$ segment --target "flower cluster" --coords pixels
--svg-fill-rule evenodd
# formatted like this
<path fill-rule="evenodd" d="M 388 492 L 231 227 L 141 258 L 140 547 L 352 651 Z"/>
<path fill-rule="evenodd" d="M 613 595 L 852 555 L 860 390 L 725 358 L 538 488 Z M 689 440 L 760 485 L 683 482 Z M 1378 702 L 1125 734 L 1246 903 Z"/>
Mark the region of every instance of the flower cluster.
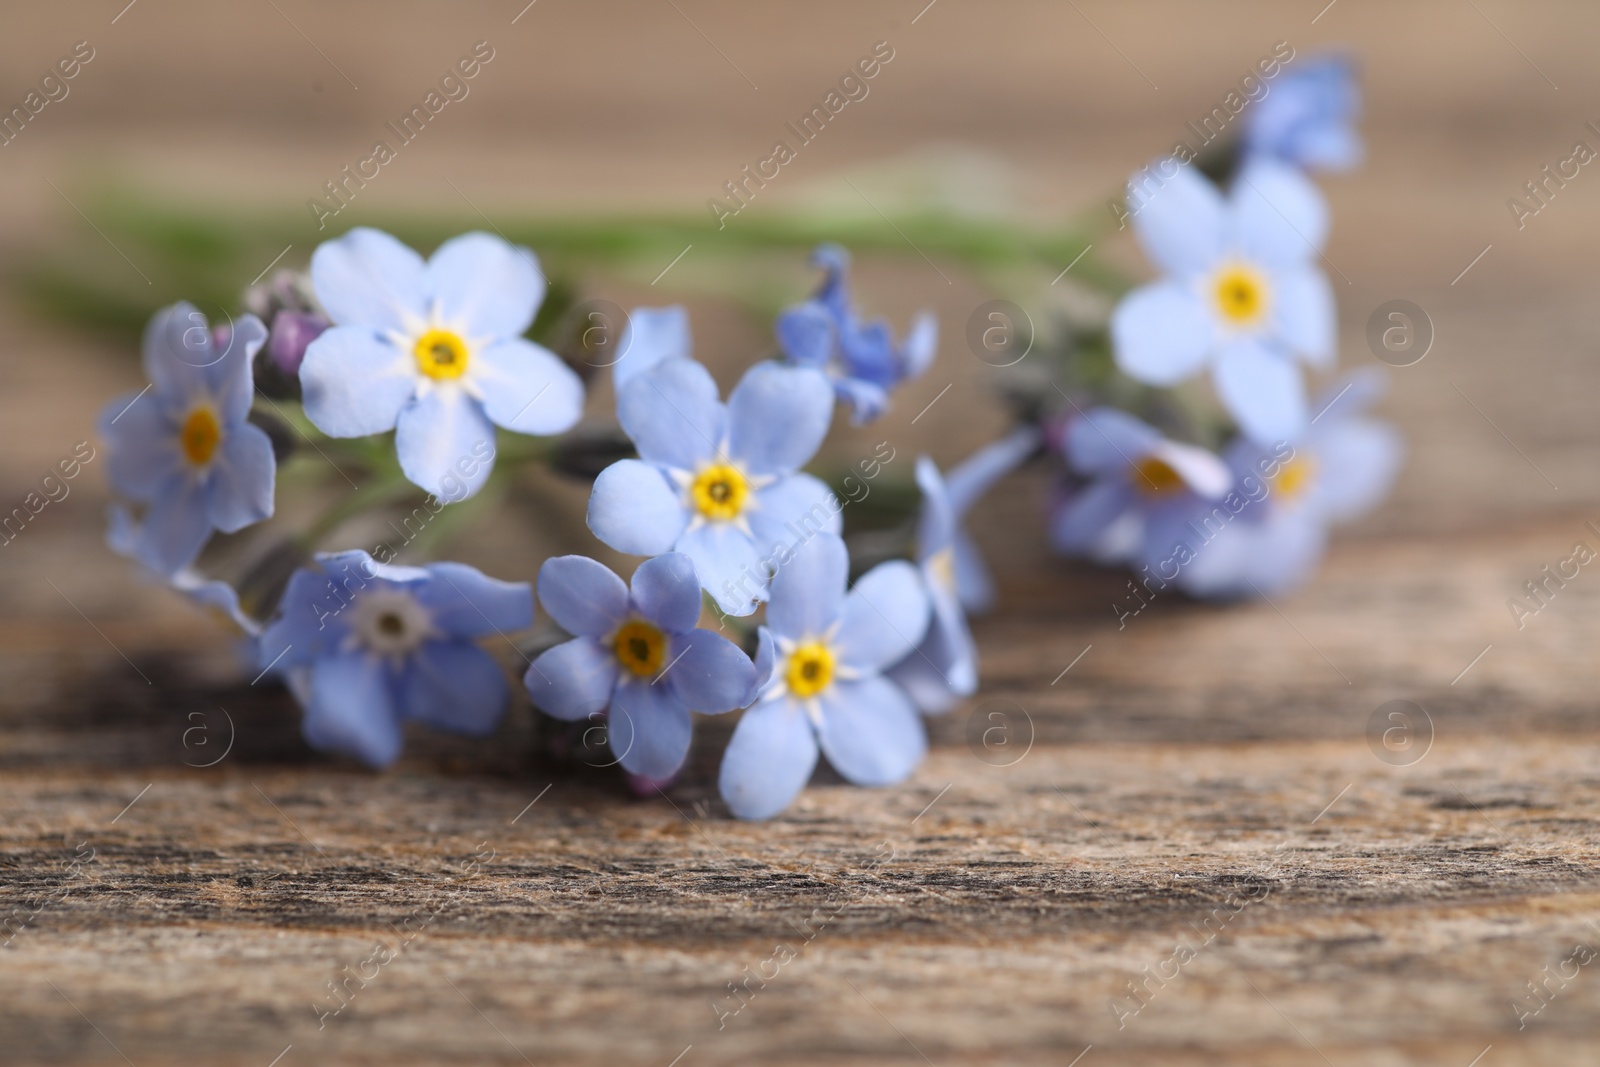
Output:
<path fill-rule="evenodd" d="M 1222 409 L 1238 431 L 1216 452 L 1199 419 L 1172 418 L 1175 403 L 1149 405 L 1162 427 L 1087 395 L 1055 421 L 1049 438 L 1063 461 L 1064 476 L 1051 521 L 1052 541 L 1059 551 L 1103 563 L 1130 565 L 1151 593 L 1173 585 L 1202 598 L 1265 595 L 1293 588 L 1308 577 L 1323 553 L 1330 524 L 1354 519 L 1382 499 L 1397 470 L 1402 445 L 1391 427 L 1360 415 L 1382 389 L 1375 375 L 1357 375 L 1310 403 L 1300 365 L 1331 371 L 1337 358 L 1337 306 L 1320 262 L 1329 227 L 1327 202 L 1303 169 L 1346 169 L 1359 159 L 1360 143 L 1350 123 L 1360 107 L 1352 66 L 1339 57 L 1311 60 L 1285 78 L 1252 114 L 1225 188 L 1212 183 L 1191 158 L 1167 158 L 1136 174 L 1127 191 L 1135 237 L 1163 277 L 1126 294 L 1110 317 L 1110 341 L 1116 367 L 1128 378 L 1148 386 L 1173 388 L 1206 371 Z"/>

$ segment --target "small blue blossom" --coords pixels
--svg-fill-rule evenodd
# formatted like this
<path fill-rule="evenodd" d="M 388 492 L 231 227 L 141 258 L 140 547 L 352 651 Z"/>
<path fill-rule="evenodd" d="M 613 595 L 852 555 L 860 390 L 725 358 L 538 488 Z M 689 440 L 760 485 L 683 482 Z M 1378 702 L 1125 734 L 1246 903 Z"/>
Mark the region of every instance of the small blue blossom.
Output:
<path fill-rule="evenodd" d="M 889 393 L 897 386 L 924 373 L 937 354 L 938 323 L 931 313 L 923 312 L 914 319 L 905 341 L 897 346 L 890 325 L 881 319 L 863 322 L 856 313 L 847 284 L 849 254 L 837 244 L 823 244 L 814 251 L 811 262 L 826 273 L 816 296 L 781 313 L 774 326 L 780 348 L 793 363 L 824 370 L 840 399 L 851 408 L 856 426 L 879 417 L 887 407 Z"/>
<path fill-rule="evenodd" d="M 1097 407 L 1068 421 L 1059 446 L 1072 472 L 1085 480 L 1058 503 L 1051 521 L 1051 539 L 1058 551 L 1104 563 L 1140 562 L 1171 547 L 1199 505 L 1222 498 L 1233 485 L 1233 476 L 1224 461 L 1202 448 L 1166 439 L 1148 424 L 1115 408 Z"/>
<path fill-rule="evenodd" d="M 987 610 L 994 598 L 993 585 L 979 551 L 961 524 L 966 513 L 989 488 L 1037 450 L 1041 434 L 1030 426 L 985 447 L 951 471 L 947 481 L 928 457 L 918 457 L 915 476 L 924 496 L 917 529 L 917 561 L 931 607 L 930 624 L 922 643 L 887 673 L 907 691 L 918 708 L 927 714 L 945 713 L 976 690 L 978 678 L 977 649 L 967 622 L 967 613 Z"/>
<path fill-rule="evenodd" d="M 194 603 L 228 623 L 247 637 L 253 639 L 261 633 L 260 623 L 243 611 L 238 592 L 225 581 L 206 578 L 193 568 L 187 566 L 170 575 L 163 575 L 146 567 L 146 574 L 184 595 Z M 125 505 L 113 503 L 110 509 L 107 540 L 108 546 L 119 555 L 134 559 L 142 536 L 140 525 Z M 252 662 L 255 658 L 253 645 L 247 659 Z"/>
<path fill-rule="evenodd" d="M 1177 580 L 1184 590 L 1195 596 L 1229 598 L 1290 592 L 1307 581 L 1325 552 L 1330 526 L 1350 522 L 1371 510 L 1387 495 L 1398 472 L 1405 448 L 1399 434 L 1389 423 L 1366 416 L 1366 410 L 1383 391 L 1383 374 L 1374 369 L 1352 376 L 1317 399 L 1319 415 L 1303 435 L 1291 444 L 1268 452 L 1246 440 L 1236 441 L 1227 452 L 1238 486 L 1249 502 L 1231 523 L 1209 513 L 1191 521 L 1188 543 L 1194 555 Z"/>
<path fill-rule="evenodd" d="M 883 786 L 903 780 L 920 762 L 926 751 L 926 736 L 916 708 L 904 690 L 881 672 L 916 649 L 927 629 L 930 609 L 918 570 L 906 561 L 892 561 L 871 569 L 846 593 L 848 558 L 844 543 L 836 536 L 821 533 L 798 547 L 776 571 L 762 641 L 758 678 L 765 688 L 755 704 L 744 713 L 726 750 L 719 777 L 720 792 L 736 817 L 763 820 L 784 810 L 810 778 L 820 751 L 843 777 L 860 786 Z"/>
<path fill-rule="evenodd" d="M 192 563 L 214 530 L 231 533 L 272 516 L 276 465 L 267 433 L 247 421 L 253 398 L 251 363 L 268 334 L 258 319 L 248 315 L 238 320 L 226 346 L 217 347 L 203 315 L 191 305 L 180 302 L 157 313 L 147 326 L 143 341 L 143 366 L 150 384 L 143 390 L 120 397 L 104 409 L 97 428 L 108 446 L 111 487 L 124 498 L 144 505 L 140 521 L 125 530 L 127 554 L 166 576 Z"/>
<path fill-rule="evenodd" d="M 798 470 L 820 446 L 831 420 L 832 393 L 822 375 L 813 370 L 763 362 L 749 369 L 724 406 L 709 372 L 696 361 L 672 357 L 633 378 L 619 390 L 618 418 L 641 458 L 617 461 L 599 474 L 588 505 L 587 524 L 601 541 L 621 553 L 652 556 L 674 550 L 689 556 L 702 584 L 726 613 L 746 616 L 764 599 L 773 561 L 778 550 L 818 531 L 839 532 L 841 505 L 823 482 Z"/>
<path fill-rule="evenodd" d="M 1227 198 L 1193 168 L 1169 159 L 1148 169 L 1167 178 L 1158 188 L 1130 183 L 1128 196 L 1135 232 L 1146 253 L 1168 277 L 1130 292 L 1115 309 L 1110 324 L 1117 364 L 1127 375 L 1153 386 L 1175 386 L 1209 365 L 1216 394 L 1247 436 L 1264 445 L 1296 436 L 1307 424 L 1305 388 L 1296 361 L 1297 357 L 1325 370 L 1335 357 L 1336 316 L 1333 294 L 1316 262 L 1328 229 L 1328 211 L 1319 190 L 1297 169 L 1260 157 L 1248 163 L 1238 175 Z"/>
<path fill-rule="evenodd" d="M 571 721 L 605 716 L 610 747 L 626 772 L 654 782 L 671 779 L 686 759 L 692 734 L 691 710 L 714 715 L 746 706 L 754 697 L 755 666 L 737 646 L 717 633 L 696 627 L 702 607 L 700 584 L 689 556 L 671 552 L 642 563 L 635 571 L 630 588 L 607 567 L 587 557 L 572 555 L 550 559 L 540 568 L 538 596 L 547 613 L 575 638 L 541 654 L 523 678 L 535 706 L 556 718 Z"/>
<path fill-rule="evenodd" d="M 506 707 L 509 687 L 498 663 L 474 641 L 529 627 L 534 616 L 531 586 L 492 579 L 464 563 L 439 562 L 420 567 L 379 564 L 361 550 L 317 555 L 315 564 L 294 572 L 277 613 L 260 638 L 261 666 L 283 673 L 305 710 L 302 733 L 313 748 L 346 754 L 377 768 L 393 763 L 402 749 L 404 721 L 417 720 L 442 730 L 475 736 L 492 734 Z"/>
<path fill-rule="evenodd" d="M 569 429 L 580 417 L 585 392 L 577 375 L 554 354 L 524 338 L 547 287 L 532 252 L 483 233 L 468 233 L 446 241 L 427 261 L 387 233 L 359 227 L 318 247 L 311 260 L 311 277 L 318 298 L 334 325 L 310 342 L 299 370 L 306 414 L 319 429 L 333 437 L 359 437 L 394 430 L 397 456 L 407 478 L 431 494 L 461 499 L 458 474 L 469 496 L 481 488 L 491 472 L 496 425 L 523 434 L 551 435 Z M 477 462 L 487 452 L 491 462 Z"/>
<path fill-rule="evenodd" d="M 1272 87 L 1272 91 L 1248 112 L 1244 143 L 1248 153 L 1275 157 L 1306 169 L 1342 171 L 1356 167 L 1362 159 L 1362 142 L 1353 125 L 1362 107 L 1354 62 L 1340 54 L 1317 56 L 1284 73 Z"/>

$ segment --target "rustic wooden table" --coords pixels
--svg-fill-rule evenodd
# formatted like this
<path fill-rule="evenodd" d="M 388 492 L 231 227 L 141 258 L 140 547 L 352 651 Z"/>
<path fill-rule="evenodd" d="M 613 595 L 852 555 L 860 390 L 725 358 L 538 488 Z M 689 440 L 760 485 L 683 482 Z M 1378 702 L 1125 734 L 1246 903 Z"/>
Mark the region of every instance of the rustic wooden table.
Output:
<path fill-rule="evenodd" d="M 1369 58 L 1371 164 L 1331 186 L 1346 366 L 1371 361 L 1361 334 L 1372 308 L 1401 296 L 1429 309 L 1439 340 L 1425 362 L 1396 372 L 1386 412 L 1405 428 L 1412 454 L 1392 501 L 1343 539 L 1308 590 L 1274 603 L 1213 607 L 1163 597 L 1119 630 L 1111 607 L 1124 579 L 1051 560 L 1038 530 L 1039 474 L 1011 479 L 974 523 L 1002 579 L 1002 609 L 979 625 L 985 683 L 979 698 L 934 725 L 931 756 L 905 786 L 865 792 L 822 775 L 783 818 L 757 826 L 729 819 L 713 783 L 729 723 L 704 720 L 686 777 L 662 799 L 634 800 L 612 774 L 539 756 L 525 705 L 490 746 L 414 735 L 401 766 L 377 775 L 308 752 L 285 694 L 250 684 L 226 639 L 172 595 L 139 584 L 99 543 L 105 492 L 98 467 L 0 553 L 0 916 L 0 1062 L 23 1064 L 587 1063 L 695 1067 L 706 1064 L 1471 1065 L 1588 1064 L 1600 1049 L 1600 771 L 1595 771 L 1600 583 L 1586 568 L 1519 630 L 1506 603 L 1600 524 L 1592 243 L 1600 202 L 1580 181 L 1519 233 L 1503 202 L 1578 137 L 1600 80 L 1583 52 L 1597 16 L 1562 5 L 1479 11 L 1442 3 L 1302 11 L 1241 2 L 1216 19 L 1175 4 L 1082 6 L 1163 89 L 1154 93 L 1074 11 L 939 4 L 919 20 L 843 6 L 777 32 L 750 27 L 736 4 L 688 12 L 762 83 L 757 97 L 708 49 L 681 68 L 629 37 L 601 72 L 568 42 L 602 17 L 539 4 L 512 30 L 499 4 L 463 4 L 465 23 L 399 27 L 359 4 L 327 21 L 283 5 L 363 86 L 353 93 L 269 10 L 240 46 L 191 6 L 138 5 L 96 39 L 104 55 L 0 172 L 10 261 L 77 221 L 47 185 L 111 150 L 138 174 L 255 204 L 305 198 L 457 45 L 492 31 L 502 51 L 454 126 L 373 187 L 372 202 L 435 208 L 452 173 L 486 204 L 525 204 L 527 176 L 572 201 L 632 191 L 655 205 L 699 202 L 858 46 L 891 34 L 902 52 L 859 115 L 778 197 L 846 203 L 828 174 L 944 138 L 980 144 L 1015 164 L 1025 211 L 1085 204 L 1168 138 L 1274 39 L 1355 43 Z M 7 300 L 0 481 L 6 508 L 91 426 L 97 406 L 136 379 L 125 351 L 41 323 Z M 990 372 L 962 350 L 959 325 L 988 291 L 958 271 L 949 288 L 912 259 L 868 268 L 874 295 L 897 319 L 930 302 L 949 325 L 940 366 L 878 431 L 949 463 L 1001 425 Z M 463 554 L 502 575 L 528 578 L 557 543 L 581 549 L 574 487 L 554 488 L 568 518 L 540 540 L 517 525 L 483 532 Z M 7 67 L 41 68 L 81 32 L 59 11 L 0 36 Z M 761 325 L 708 312 L 704 332 L 722 373 L 766 342 Z M 161 49 L 179 39 L 217 92 L 200 101 Z M 650 32 L 683 54 L 704 44 L 669 8 Z M 277 129 L 256 101 L 316 119 Z M 909 421 L 948 382 L 959 386 L 915 427 Z M 656 298 L 645 273 L 616 299 Z M 540 112 L 528 99 L 574 99 L 581 108 Z M 1024 35 L 998 32 L 1004 19 L 1045 20 Z M 957 104 L 945 79 L 959 68 L 972 82 Z"/>

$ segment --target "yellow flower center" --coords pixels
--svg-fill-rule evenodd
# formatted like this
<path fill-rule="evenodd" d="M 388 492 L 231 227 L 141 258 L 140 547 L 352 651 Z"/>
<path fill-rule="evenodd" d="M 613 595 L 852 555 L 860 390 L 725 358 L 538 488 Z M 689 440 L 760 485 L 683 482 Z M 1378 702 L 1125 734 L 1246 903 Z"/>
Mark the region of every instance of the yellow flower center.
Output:
<path fill-rule="evenodd" d="M 1185 488 L 1186 483 L 1174 468 L 1163 460 L 1153 457 L 1146 457 L 1135 464 L 1133 481 L 1136 489 L 1149 496 L 1164 496 Z"/>
<path fill-rule="evenodd" d="M 1285 463 L 1279 471 L 1271 480 L 1273 490 L 1289 500 L 1302 494 L 1312 482 L 1315 471 L 1313 463 L 1309 459 L 1299 458 Z"/>
<path fill-rule="evenodd" d="M 200 467 L 209 463 L 221 439 L 221 428 L 215 413 L 209 406 L 199 406 L 189 413 L 180 431 L 180 441 L 185 456 L 192 465 Z"/>
<path fill-rule="evenodd" d="M 832 682 L 835 672 L 835 657 L 826 645 L 820 642 L 811 642 L 795 648 L 790 655 L 786 672 L 786 683 L 791 694 L 802 699 L 810 698 L 825 690 Z"/>
<path fill-rule="evenodd" d="M 1236 326 L 1249 326 L 1258 323 L 1266 313 L 1269 293 L 1266 279 L 1257 271 L 1247 266 L 1235 265 L 1224 269 L 1216 275 L 1213 284 L 1213 295 L 1218 312 L 1224 320 Z"/>
<path fill-rule="evenodd" d="M 657 674 L 662 669 L 666 651 L 666 638 L 660 629 L 643 620 L 633 619 L 623 624 L 615 633 L 613 639 L 614 650 L 619 662 L 636 676 L 645 677 Z"/>
<path fill-rule="evenodd" d="M 689 487 L 691 499 L 700 516 L 713 521 L 728 521 L 738 518 L 746 506 L 750 493 L 750 483 L 738 468 L 728 463 L 714 463 L 701 469 Z"/>
<path fill-rule="evenodd" d="M 414 345 L 414 354 L 420 373 L 436 380 L 459 378 L 465 371 L 468 363 L 468 351 L 465 342 L 455 333 L 439 329 L 432 329 L 423 334 Z"/>

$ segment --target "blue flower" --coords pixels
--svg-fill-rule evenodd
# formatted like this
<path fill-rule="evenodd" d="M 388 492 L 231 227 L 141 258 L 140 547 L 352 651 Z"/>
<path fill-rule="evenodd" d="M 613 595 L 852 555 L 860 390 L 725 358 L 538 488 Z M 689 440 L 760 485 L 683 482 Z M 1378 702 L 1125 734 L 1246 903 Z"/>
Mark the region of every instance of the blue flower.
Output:
<path fill-rule="evenodd" d="M 824 370 L 841 400 L 851 408 L 856 426 L 876 418 L 886 409 L 890 391 L 903 382 L 918 377 L 929 367 L 937 352 L 937 320 L 927 311 L 917 315 L 903 344 L 896 345 L 890 325 L 881 319 L 864 322 L 858 318 L 847 287 L 848 252 L 835 244 L 823 244 L 814 251 L 811 262 L 826 273 L 816 296 L 781 313 L 774 326 L 780 348 L 793 363 Z"/>
<path fill-rule="evenodd" d="M 1375 369 L 1351 376 L 1336 389 L 1330 388 L 1317 402 L 1320 414 L 1300 438 L 1270 452 L 1242 439 L 1227 451 L 1239 487 L 1249 502 L 1231 523 L 1209 513 L 1190 524 L 1193 558 L 1178 577 L 1181 588 L 1195 596 L 1227 598 L 1290 592 L 1308 580 L 1326 550 L 1329 527 L 1356 519 L 1376 506 L 1389 493 L 1405 450 L 1398 432 L 1389 424 L 1364 414 L 1383 390 L 1383 375 Z"/>
<path fill-rule="evenodd" d="M 588 508 L 588 526 L 603 543 L 620 552 L 652 556 L 674 550 L 689 556 L 702 584 L 725 612 L 745 616 L 764 599 L 775 553 L 819 530 L 838 533 L 841 506 L 824 483 L 797 470 L 817 451 L 831 421 L 832 393 L 817 371 L 763 362 L 749 369 L 724 406 L 710 374 L 696 361 L 673 357 L 627 382 L 619 393 L 618 418 L 641 456 L 611 464 L 596 480 Z"/>
<path fill-rule="evenodd" d="M 579 377 L 555 355 L 520 336 L 530 327 L 547 286 L 532 252 L 483 233 L 467 233 L 443 243 L 427 261 L 386 233 L 360 227 L 317 248 L 311 260 L 312 285 L 334 325 L 309 344 L 299 371 L 306 414 L 319 429 L 333 437 L 359 437 L 393 430 L 400 466 L 409 480 L 433 495 L 462 499 L 458 476 L 469 497 L 481 487 L 491 472 L 496 425 L 518 433 L 548 435 L 568 430 L 580 417 L 584 394 Z"/>
<path fill-rule="evenodd" d="M 145 390 L 120 397 L 104 409 L 97 428 L 108 445 L 109 478 L 115 492 L 144 506 L 141 521 L 128 531 L 127 553 L 154 570 L 169 576 L 193 561 L 214 530 L 233 532 L 272 516 L 276 466 L 267 434 L 247 421 L 253 398 L 251 363 L 267 334 L 259 319 L 248 315 L 239 319 L 227 345 L 219 350 L 203 315 L 186 302 L 159 311 L 145 328 L 142 364 L 150 383 Z"/>
<path fill-rule="evenodd" d="M 1059 551 L 1103 563 L 1142 562 L 1171 548 L 1199 506 L 1223 497 L 1233 485 L 1233 475 L 1222 459 L 1199 447 L 1169 440 L 1144 422 L 1115 408 L 1097 407 L 1070 420 L 1060 444 L 1070 469 L 1086 481 L 1057 504 L 1051 523 L 1052 542 Z"/>
<path fill-rule="evenodd" d="M 843 777 L 857 785 L 878 786 L 899 782 L 912 772 L 926 752 L 926 736 L 916 708 L 903 689 L 881 673 L 917 647 L 928 625 L 929 605 L 917 569 L 905 561 L 890 561 L 867 572 L 847 594 L 848 555 L 841 539 L 822 533 L 799 546 L 779 568 L 773 580 L 758 677 L 765 675 L 763 694 L 739 721 L 726 751 L 718 780 L 721 793 L 736 817 L 768 819 L 787 807 L 811 776 L 820 750 Z"/>
<path fill-rule="evenodd" d="M 508 686 L 500 667 L 474 639 L 529 627 L 534 613 L 530 585 L 495 580 L 462 563 L 438 562 L 420 568 L 380 564 L 361 550 L 317 555 L 315 564 L 294 572 L 275 617 L 260 638 L 262 667 L 284 673 L 305 709 L 302 733 L 315 749 L 346 753 L 376 768 L 392 763 L 402 750 L 402 722 L 415 719 L 442 730 L 476 736 L 489 735 L 497 725 L 507 704 Z"/>
<path fill-rule="evenodd" d="M 920 645 L 888 672 L 924 713 L 935 714 L 949 711 L 961 697 L 970 696 L 977 688 L 977 649 L 967 622 L 967 613 L 987 610 L 994 598 L 993 584 L 975 543 L 960 524 L 966 513 L 992 485 L 1033 453 L 1040 441 L 1040 433 L 1029 426 L 983 448 L 950 472 L 948 482 L 928 457 L 918 458 L 915 476 L 924 496 L 917 531 L 917 560 L 931 607 L 929 630 Z"/>
<path fill-rule="evenodd" d="M 1360 163 L 1363 147 L 1353 124 L 1362 107 L 1354 62 L 1338 54 L 1316 57 L 1282 75 L 1267 96 L 1249 111 L 1245 132 L 1245 146 L 1248 153 L 1275 157 L 1308 169 L 1348 170 Z"/>
<path fill-rule="evenodd" d="M 260 635 L 260 623 L 243 611 L 238 593 L 232 586 L 222 580 L 208 579 L 191 567 L 187 566 L 168 576 L 146 568 L 146 574 L 184 595 L 194 603 L 225 621 L 251 639 Z M 113 503 L 110 508 L 107 541 L 109 547 L 119 555 L 134 559 L 143 535 L 140 525 L 125 505 Z M 254 661 L 253 645 L 247 660 Z"/>
<path fill-rule="evenodd" d="M 1148 256 L 1169 276 L 1126 295 L 1112 315 L 1111 330 L 1117 363 L 1126 374 L 1150 385 L 1173 386 L 1210 364 L 1216 394 L 1247 436 L 1264 445 L 1291 438 L 1307 425 L 1306 399 L 1296 357 L 1327 368 L 1335 357 L 1336 314 L 1332 292 L 1316 261 L 1328 228 L 1327 209 L 1318 189 L 1296 169 L 1268 159 L 1253 160 L 1240 172 L 1227 199 L 1194 169 L 1167 159 L 1149 169 L 1141 188 L 1130 182 L 1128 197 L 1135 232 Z M 1170 170 L 1176 172 L 1156 189 L 1150 187 Z"/>
<path fill-rule="evenodd" d="M 689 556 L 671 552 L 640 564 L 629 587 L 607 567 L 587 557 L 572 555 L 550 559 L 540 568 L 538 596 L 545 611 L 575 638 L 541 654 L 523 677 L 534 704 L 555 718 L 571 721 L 606 716 L 609 745 L 626 772 L 655 781 L 667 780 L 680 768 L 688 752 L 692 731 L 691 710 L 714 715 L 746 706 L 754 697 L 755 667 L 738 647 L 717 633 L 695 627 L 701 612 L 700 584 Z"/>

